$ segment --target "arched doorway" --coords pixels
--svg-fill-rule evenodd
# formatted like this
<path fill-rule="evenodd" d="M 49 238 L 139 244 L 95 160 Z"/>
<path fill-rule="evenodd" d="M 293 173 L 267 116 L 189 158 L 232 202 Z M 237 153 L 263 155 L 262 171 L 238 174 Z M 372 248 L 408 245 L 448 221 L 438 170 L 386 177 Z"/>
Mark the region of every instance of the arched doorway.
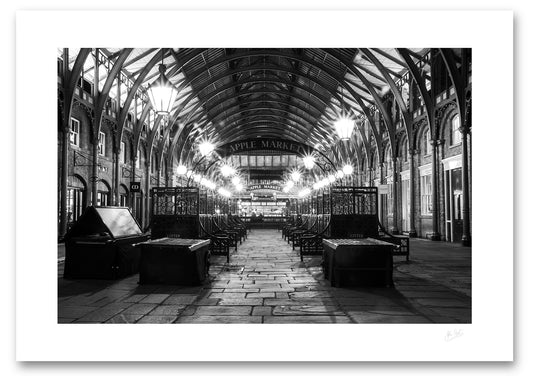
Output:
<path fill-rule="evenodd" d="M 120 183 L 119 190 L 119 206 L 127 207 L 128 205 L 128 194 L 129 194 L 128 190 L 125 185 L 121 184 Z"/>
<path fill-rule="evenodd" d="M 108 206 L 110 203 L 110 186 L 105 180 L 101 180 L 98 182 L 97 189 L 97 199 L 96 206 Z"/>
<path fill-rule="evenodd" d="M 86 205 L 86 194 L 87 190 L 86 185 L 82 178 L 77 175 L 73 175 L 69 177 L 67 192 L 67 227 L 70 227 L 71 224 L 77 220 L 82 213 Z"/>

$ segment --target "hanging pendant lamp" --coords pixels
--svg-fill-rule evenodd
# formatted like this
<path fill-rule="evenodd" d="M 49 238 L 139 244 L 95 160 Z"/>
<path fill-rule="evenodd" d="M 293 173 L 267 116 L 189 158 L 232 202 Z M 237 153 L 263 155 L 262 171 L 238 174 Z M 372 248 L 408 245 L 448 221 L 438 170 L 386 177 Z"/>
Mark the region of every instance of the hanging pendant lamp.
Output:
<path fill-rule="evenodd" d="M 153 108 L 158 115 L 167 116 L 170 114 L 178 93 L 170 81 L 165 75 L 166 67 L 163 62 L 163 49 L 161 49 L 162 56 L 160 65 L 159 66 L 159 70 L 160 74 L 158 78 L 151 83 L 148 88 L 148 95 Z"/>
<path fill-rule="evenodd" d="M 341 113 L 338 119 L 335 121 L 334 126 L 338 136 L 341 140 L 346 141 L 350 139 L 355 126 L 355 121 L 346 114 L 344 103 L 343 88 L 341 85 Z"/>

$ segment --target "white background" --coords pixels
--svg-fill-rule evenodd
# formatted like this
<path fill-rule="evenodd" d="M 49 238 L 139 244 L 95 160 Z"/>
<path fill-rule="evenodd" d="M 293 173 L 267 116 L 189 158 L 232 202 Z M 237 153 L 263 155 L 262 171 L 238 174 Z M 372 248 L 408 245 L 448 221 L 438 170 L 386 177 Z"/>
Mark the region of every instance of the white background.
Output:
<path fill-rule="evenodd" d="M 150 359 L 178 359 L 201 360 L 225 353 L 223 359 L 255 360 L 264 355 L 277 360 L 301 359 L 318 360 L 325 354 L 329 360 L 458 359 L 509 359 L 510 307 L 512 303 L 512 221 L 503 219 L 512 215 L 512 143 L 513 89 L 509 74 L 513 64 L 508 23 L 487 19 L 497 14 L 452 15 L 443 13 L 423 18 L 411 12 L 393 14 L 391 18 L 354 17 L 347 13 L 287 13 L 280 15 L 263 12 L 259 20 L 240 16 L 233 12 L 219 13 L 209 20 L 204 13 L 201 19 L 172 17 L 173 23 L 166 23 L 154 14 L 145 13 L 142 23 L 124 22 L 117 13 L 107 21 L 91 13 L 49 20 L 55 14 L 44 14 L 32 21 L 32 30 L 20 30 L 17 69 L 17 186 L 15 192 L 15 112 L 15 9 L 44 9 L 36 0 L 2 5 L 2 35 L 7 38 L 1 63 L 6 85 L 2 93 L 5 111 L 2 155 L 4 163 L 2 232 L 8 237 L 4 251 L 2 280 L 3 304 L 0 310 L 4 336 L 3 365 L 6 373 L 101 374 L 195 371 L 225 373 L 303 371 L 309 374 L 335 371 L 345 373 L 364 370 L 398 374 L 457 373 L 521 373 L 532 366 L 527 356 L 530 331 L 531 299 L 525 291 L 532 284 L 526 266 L 533 264 L 525 246 L 528 231 L 527 208 L 531 208 L 531 199 L 525 195 L 531 179 L 531 151 L 527 149 L 526 140 L 532 136 L 525 120 L 528 82 L 533 82 L 525 65 L 531 65 L 529 11 L 518 3 L 447 1 L 446 7 L 460 9 L 512 9 L 515 13 L 515 95 L 516 187 L 515 299 L 515 362 L 494 364 L 312 364 L 238 364 L 228 365 L 124 364 L 15 364 L 15 243 L 15 195 L 17 199 L 17 310 L 18 359 L 77 359 L 82 353 L 93 359 L 142 359 L 151 353 Z M 320 46 L 341 47 L 357 46 L 386 47 L 474 47 L 473 92 L 474 159 L 473 164 L 474 324 L 463 328 L 465 335 L 450 343 L 444 341 L 446 325 L 274 326 L 216 327 L 152 325 L 56 326 L 55 255 L 55 195 L 57 185 L 55 114 L 56 110 L 55 57 L 57 47 L 148 47 L 257 46 L 284 47 Z M 349 2 L 270 2 L 268 6 L 284 9 L 303 7 L 310 9 L 365 9 Z M 116 9 L 146 9 L 146 2 L 116 2 Z M 150 9 L 176 9 L 174 2 L 150 1 Z M 187 8 L 220 8 L 217 2 L 197 2 Z M 395 9 L 394 1 L 374 2 L 374 9 Z M 428 7 L 424 2 L 403 2 L 404 10 Z M 254 9 L 247 2 L 226 2 L 226 7 Z M 56 2 L 45 9 L 72 9 L 70 2 Z M 102 25 L 119 27 L 120 31 L 100 32 Z M 110 7 L 108 2 L 93 1 L 91 7 Z M 35 54 L 26 54 L 29 46 Z"/>

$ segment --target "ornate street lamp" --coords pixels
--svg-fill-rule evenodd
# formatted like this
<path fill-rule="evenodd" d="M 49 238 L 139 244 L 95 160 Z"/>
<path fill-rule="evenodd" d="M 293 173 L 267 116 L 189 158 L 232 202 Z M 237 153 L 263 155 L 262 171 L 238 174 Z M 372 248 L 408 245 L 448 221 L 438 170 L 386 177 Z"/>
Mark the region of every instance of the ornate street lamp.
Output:
<path fill-rule="evenodd" d="M 172 110 L 172 106 L 176 99 L 178 93 L 170 81 L 165 75 L 166 67 L 163 63 L 163 49 L 161 49 L 162 59 L 161 63 L 159 67 L 160 76 L 149 85 L 148 90 L 148 95 L 153 108 L 158 115 L 168 116 Z"/>
<path fill-rule="evenodd" d="M 334 124 L 336 132 L 341 140 L 346 141 L 350 139 L 355 126 L 355 123 L 353 119 L 349 118 L 344 115 L 341 115 L 341 116 Z"/>
<path fill-rule="evenodd" d="M 341 140 L 346 141 L 350 139 L 355 126 L 355 120 L 349 117 L 345 110 L 344 105 L 343 87 L 341 85 L 341 113 L 339 117 L 334 124 L 335 129 L 338 135 Z"/>

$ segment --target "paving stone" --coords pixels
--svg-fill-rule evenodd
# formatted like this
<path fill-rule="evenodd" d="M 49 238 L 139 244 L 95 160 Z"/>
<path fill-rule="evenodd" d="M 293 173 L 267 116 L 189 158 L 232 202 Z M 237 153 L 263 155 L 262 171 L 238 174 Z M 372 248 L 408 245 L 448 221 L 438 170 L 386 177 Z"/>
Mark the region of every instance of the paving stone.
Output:
<path fill-rule="evenodd" d="M 140 301 L 142 303 L 148 303 L 159 304 L 161 303 L 171 295 L 168 294 L 150 294 L 145 298 Z"/>
<path fill-rule="evenodd" d="M 163 301 L 162 300 L 162 304 L 167 305 L 185 305 L 193 303 L 197 298 L 197 295 L 188 294 L 184 295 L 178 294 L 174 294 L 172 295 L 171 295 Z"/>
<path fill-rule="evenodd" d="M 291 297 L 298 298 L 332 298 L 331 292 L 327 291 L 309 291 L 307 292 L 293 292 L 289 293 L 290 298 Z"/>
<path fill-rule="evenodd" d="M 75 321 L 77 319 L 73 318 L 65 318 L 59 317 L 58 320 L 58 324 L 62 324 L 71 323 Z"/>
<path fill-rule="evenodd" d="M 173 322 L 176 318 L 176 316 L 169 315 L 167 316 L 162 316 L 149 315 L 142 317 L 138 322 L 137 320 L 137 324 L 168 324 Z"/>
<path fill-rule="evenodd" d="M 260 288 L 260 292 L 263 293 L 274 292 L 294 292 L 294 288 L 286 288 L 288 287 L 282 288 L 276 288 L 268 287 L 266 288 Z"/>
<path fill-rule="evenodd" d="M 272 315 L 277 316 L 290 316 L 313 315 L 326 315 L 345 316 L 346 314 L 335 306 L 309 306 L 291 305 L 286 306 L 274 306 Z"/>
<path fill-rule="evenodd" d="M 349 317 L 343 316 L 313 316 L 305 315 L 303 316 L 263 316 L 263 323 L 268 324 L 331 324 L 335 323 L 337 324 L 341 324 L 354 323 Z"/>
<path fill-rule="evenodd" d="M 274 298 L 276 297 L 276 293 L 272 292 L 262 292 L 260 293 L 247 293 L 246 296 L 247 299 L 260 298 Z"/>
<path fill-rule="evenodd" d="M 401 315 L 390 313 L 366 312 L 360 312 L 355 311 L 351 312 L 348 312 L 348 316 L 358 323 L 368 324 L 373 323 L 377 323 L 381 324 L 388 323 L 432 323 L 429 319 L 425 317 L 416 315 Z"/>
<path fill-rule="evenodd" d="M 262 322 L 262 316 L 190 316 L 186 317 L 182 316 L 177 319 L 176 323 L 199 324 L 258 324 Z"/>
<path fill-rule="evenodd" d="M 96 310 L 100 307 L 82 306 L 66 306 L 60 305 L 58 308 L 58 317 L 65 319 L 77 319 L 82 317 Z"/>
<path fill-rule="evenodd" d="M 229 289 L 224 289 L 223 293 L 257 293 L 259 292 L 259 288 L 227 288 Z"/>
<path fill-rule="evenodd" d="M 119 314 L 106 321 L 105 323 L 112 324 L 128 323 L 130 324 L 134 323 L 144 316 L 141 314 Z"/>
<path fill-rule="evenodd" d="M 316 298 L 315 299 L 311 298 L 303 298 L 281 299 L 270 299 L 266 298 L 268 299 L 264 299 L 264 306 L 274 306 L 297 305 L 313 305 L 317 306 L 328 305 L 337 305 L 336 301 L 332 299 Z"/>
<path fill-rule="evenodd" d="M 172 315 L 176 316 L 180 314 L 186 307 L 185 305 L 162 305 L 157 307 L 149 313 L 149 315 L 162 316 L 172 316 Z"/>
<path fill-rule="evenodd" d="M 214 316 L 222 315 L 226 316 L 227 315 L 235 316 L 246 315 L 250 315 L 252 308 L 251 306 L 198 306 L 196 310 L 195 315 L 200 316 L 209 316 L 216 315 Z"/>
<path fill-rule="evenodd" d="M 191 304 L 196 306 L 209 305 L 217 305 L 220 300 L 221 299 L 207 298 L 201 298 L 203 299 L 199 299 L 191 303 Z"/>
<path fill-rule="evenodd" d="M 214 298 L 233 299 L 243 299 L 245 298 L 247 293 L 227 293 L 223 292 L 225 293 L 213 293 L 209 295 L 209 298 Z"/>
<path fill-rule="evenodd" d="M 143 315 L 147 314 L 154 309 L 158 305 L 154 304 L 150 304 L 138 303 L 139 304 L 134 304 L 129 307 L 122 312 L 121 313 L 123 314 L 134 315 L 138 314 Z"/>
<path fill-rule="evenodd" d="M 254 306 L 252 311 L 252 315 L 255 316 L 268 316 L 272 315 L 272 307 L 270 306 Z"/>
<path fill-rule="evenodd" d="M 128 296 L 122 300 L 123 302 L 132 303 L 137 303 L 143 299 L 147 297 L 147 294 L 134 294 L 129 296 Z"/>
<path fill-rule="evenodd" d="M 86 322 L 104 322 L 123 311 L 132 304 L 126 303 L 114 303 L 98 309 L 89 313 L 83 316 L 78 320 Z"/>
<path fill-rule="evenodd" d="M 224 305 L 245 306 L 259 306 L 263 304 L 263 299 L 261 298 L 249 299 L 250 298 L 245 298 L 243 299 L 220 299 L 218 305 Z"/>
<path fill-rule="evenodd" d="M 434 307 L 451 307 L 462 308 L 470 306 L 470 302 L 462 301 L 455 299 L 415 299 L 415 301 L 419 304 Z"/>

